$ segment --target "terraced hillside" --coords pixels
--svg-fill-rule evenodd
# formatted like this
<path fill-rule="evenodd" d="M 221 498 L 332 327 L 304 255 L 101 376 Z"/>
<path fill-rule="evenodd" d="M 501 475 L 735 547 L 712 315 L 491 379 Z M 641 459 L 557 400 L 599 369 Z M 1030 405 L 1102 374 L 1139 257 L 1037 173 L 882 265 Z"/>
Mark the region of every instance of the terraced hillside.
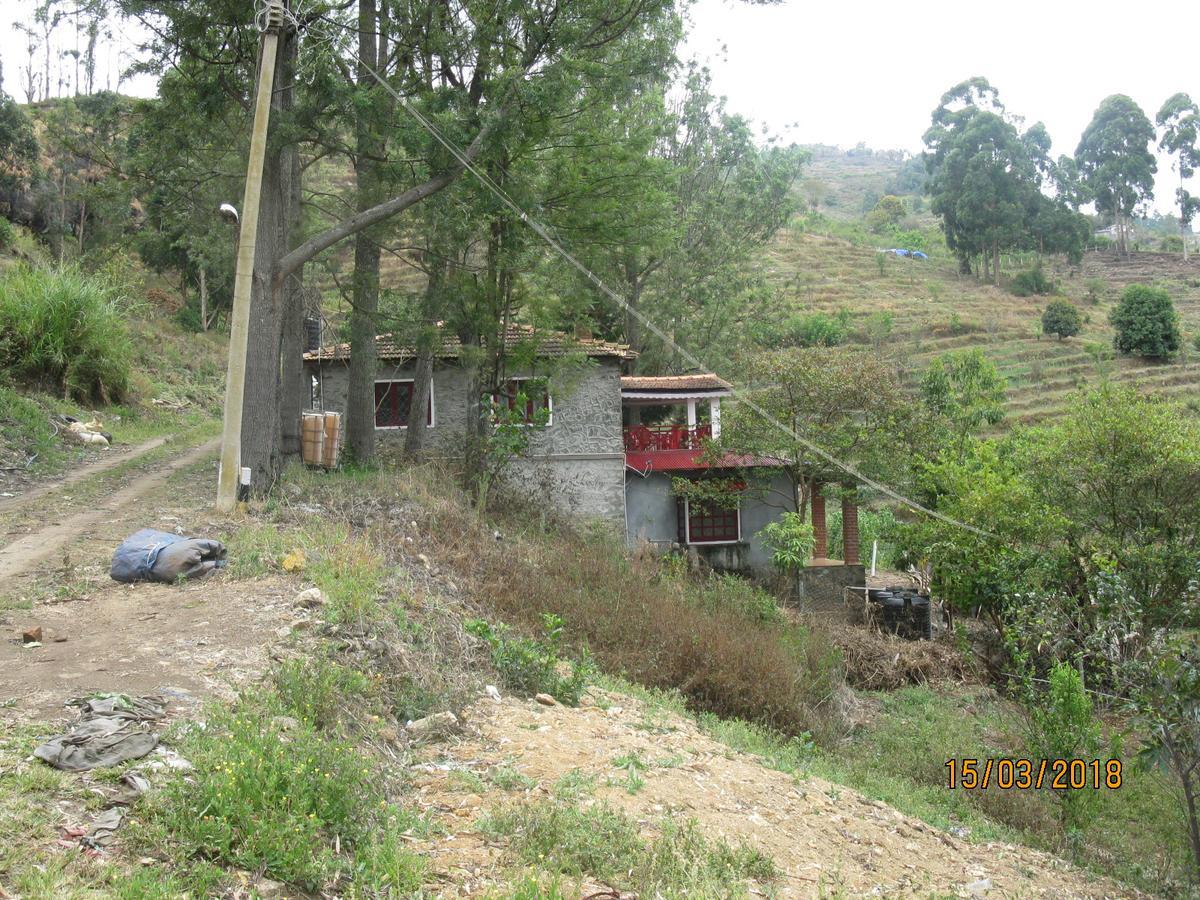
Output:
<path fill-rule="evenodd" d="M 881 312 L 891 315 L 891 333 L 877 341 L 878 352 L 891 354 L 907 372 L 916 373 L 937 354 L 966 347 L 980 346 L 1009 380 L 1009 421 L 1033 422 L 1055 415 L 1078 388 L 1106 377 L 1200 405 L 1200 354 L 1191 346 L 1191 337 L 1200 330 L 1200 260 L 1185 262 L 1176 254 L 1138 253 L 1126 259 L 1107 253 L 1088 253 L 1082 265 L 1073 269 L 1059 260 L 1047 266 L 1059 283 L 1060 292 L 1078 305 L 1087 318 L 1082 335 L 1063 341 L 1039 335 L 1040 314 L 1048 297 L 1020 297 L 956 272 L 955 262 L 942 251 L 925 263 L 886 257 L 881 271 L 876 249 L 793 229 L 781 233 L 766 260 L 769 277 L 782 287 L 786 305 L 780 315 L 804 311 L 849 312 L 855 340 L 867 342 L 867 316 Z M 1175 361 L 1159 364 L 1136 358 L 1112 358 L 1112 329 L 1107 319 L 1123 288 L 1133 282 L 1152 283 L 1168 289 L 1180 314 L 1187 347 Z M 1016 267 L 1002 266 L 1007 275 Z"/>

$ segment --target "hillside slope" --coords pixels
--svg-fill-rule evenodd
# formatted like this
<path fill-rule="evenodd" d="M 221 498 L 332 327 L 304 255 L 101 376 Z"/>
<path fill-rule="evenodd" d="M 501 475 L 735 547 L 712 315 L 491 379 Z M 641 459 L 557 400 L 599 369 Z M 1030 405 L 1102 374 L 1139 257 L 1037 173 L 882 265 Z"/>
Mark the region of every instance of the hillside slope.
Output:
<path fill-rule="evenodd" d="M 1057 260 L 1049 266 L 1062 294 L 1076 304 L 1087 318 L 1082 335 L 1063 341 L 1038 335 L 1040 314 L 1050 297 L 1021 297 L 956 272 L 955 262 L 942 251 L 925 263 L 885 256 L 882 274 L 876 249 L 833 237 L 810 234 L 794 228 L 779 234 L 764 262 L 767 276 L 780 288 L 785 304 L 779 316 L 802 311 L 848 312 L 862 342 L 868 315 L 881 312 L 891 316 L 891 332 L 878 346 L 910 374 L 921 370 L 937 353 L 978 346 L 1009 380 L 1008 407 L 1010 421 L 1034 422 L 1055 415 L 1077 388 L 1105 377 L 1185 401 L 1194 398 L 1200 385 L 1200 355 L 1189 346 L 1171 363 L 1157 363 L 1135 358 L 1111 358 L 1113 331 L 1107 319 L 1123 287 L 1131 283 L 1153 283 L 1166 288 L 1176 304 L 1186 340 L 1200 329 L 1200 258 L 1184 263 L 1180 255 L 1142 252 L 1123 259 L 1115 254 L 1089 252 L 1077 269 Z M 1017 267 L 1009 263 L 1001 271 L 1010 276 Z"/>

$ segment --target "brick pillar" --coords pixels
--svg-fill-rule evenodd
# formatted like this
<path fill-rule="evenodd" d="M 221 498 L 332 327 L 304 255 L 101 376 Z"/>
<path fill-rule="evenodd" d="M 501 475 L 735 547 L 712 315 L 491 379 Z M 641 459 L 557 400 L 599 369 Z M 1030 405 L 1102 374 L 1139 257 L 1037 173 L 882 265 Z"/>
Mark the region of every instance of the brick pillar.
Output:
<path fill-rule="evenodd" d="M 859 563 L 859 546 L 860 542 L 857 513 L 857 506 L 850 498 L 842 497 L 843 562 L 848 565 Z"/>
<path fill-rule="evenodd" d="M 815 541 L 813 552 L 814 558 L 821 559 L 828 557 L 828 534 L 826 520 L 826 511 L 825 498 L 819 494 L 820 485 L 815 485 L 811 500 L 812 513 L 811 518 Z"/>

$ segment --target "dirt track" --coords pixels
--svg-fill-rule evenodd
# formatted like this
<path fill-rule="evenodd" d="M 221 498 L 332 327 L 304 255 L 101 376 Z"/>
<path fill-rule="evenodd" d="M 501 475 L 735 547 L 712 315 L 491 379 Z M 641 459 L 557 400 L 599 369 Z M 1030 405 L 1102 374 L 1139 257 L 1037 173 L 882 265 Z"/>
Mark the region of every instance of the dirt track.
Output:
<path fill-rule="evenodd" d="M 97 506 L 79 512 L 45 526 L 16 540 L 0 549 L 0 583 L 27 573 L 82 536 L 91 528 L 151 491 L 165 484 L 170 475 L 176 471 L 199 461 L 216 450 L 220 441 L 215 439 L 203 444 L 164 465 L 133 479 Z M 43 489 L 44 494 L 68 482 Z M 97 468 L 87 470 L 88 475 L 96 474 Z M 20 497 L 23 505 L 32 498 Z M 123 457 L 119 461 L 134 457 Z"/>

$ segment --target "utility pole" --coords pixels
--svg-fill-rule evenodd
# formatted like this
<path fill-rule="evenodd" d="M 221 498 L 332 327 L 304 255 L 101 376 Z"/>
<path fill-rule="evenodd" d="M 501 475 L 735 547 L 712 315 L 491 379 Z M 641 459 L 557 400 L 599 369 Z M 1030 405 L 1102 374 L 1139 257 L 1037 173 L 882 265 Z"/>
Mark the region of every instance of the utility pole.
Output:
<path fill-rule="evenodd" d="M 222 512 L 232 511 L 236 504 L 241 471 L 241 432 L 251 296 L 262 177 L 265 155 L 279 29 L 283 22 L 283 0 L 267 0 L 267 6 L 259 21 L 262 43 L 253 127 L 242 208 L 231 319 L 231 332 L 227 370 L 226 395 L 216 509 Z"/>

